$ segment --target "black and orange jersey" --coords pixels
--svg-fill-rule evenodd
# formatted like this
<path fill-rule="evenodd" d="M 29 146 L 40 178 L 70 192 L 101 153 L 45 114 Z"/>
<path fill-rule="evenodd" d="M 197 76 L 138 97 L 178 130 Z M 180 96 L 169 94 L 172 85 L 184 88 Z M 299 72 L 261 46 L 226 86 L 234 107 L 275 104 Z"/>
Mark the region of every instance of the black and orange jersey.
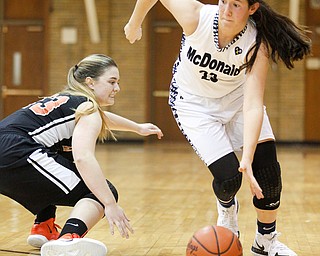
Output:
<path fill-rule="evenodd" d="M 82 103 L 89 100 L 83 96 L 76 96 L 65 94 L 57 94 L 52 96 L 44 98 L 36 102 L 30 104 L 11 114 L 0 122 L 0 131 L 16 132 L 23 135 L 29 136 L 38 143 L 46 147 L 56 149 L 54 150 L 65 152 L 71 151 L 71 140 L 75 124 L 75 109 Z"/>

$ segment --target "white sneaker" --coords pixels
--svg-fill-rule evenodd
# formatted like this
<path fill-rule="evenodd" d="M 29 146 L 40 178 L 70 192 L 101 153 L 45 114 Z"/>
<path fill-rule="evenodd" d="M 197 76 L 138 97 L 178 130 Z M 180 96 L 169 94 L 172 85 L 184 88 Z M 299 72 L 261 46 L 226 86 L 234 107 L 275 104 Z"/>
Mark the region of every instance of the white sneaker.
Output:
<path fill-rule="evenodd" d="M 235 234 L 236 234 L 239 239 L 240 235 L 238 224 L 238 218 L 239 204 L 236 198 L 235 199 L 235 204 L 228 208 L 223 207 L 219 202 L 217 199 L 218 218 L 217 222 L 217 226 L 221 226 L 225 227 L 229 229 Z"/>
<path fill-rule="evenodd" d="M 297 256 L 297 254 L 287 247 L 287 246 L 280 242 L 277 239 L 280 234 L 275 231 L 270 234 L 264 235 L 261 234 L 257 232 L 256 237 L 253 244 L 251 248 L 251 251 L 254 256 L 259 256 L 263 255 L 268 256 Z"/>
<path fill-rule="evenodd" d="M 105 245 L 101 242 L 93 239 L 87 238 L 81 238 L 74 234 L 66 234 L 57 240 L 53 240 L 46 243 L 41 247 L 41 256 L 105 256 L 107 253 L 107 249 Z"/>

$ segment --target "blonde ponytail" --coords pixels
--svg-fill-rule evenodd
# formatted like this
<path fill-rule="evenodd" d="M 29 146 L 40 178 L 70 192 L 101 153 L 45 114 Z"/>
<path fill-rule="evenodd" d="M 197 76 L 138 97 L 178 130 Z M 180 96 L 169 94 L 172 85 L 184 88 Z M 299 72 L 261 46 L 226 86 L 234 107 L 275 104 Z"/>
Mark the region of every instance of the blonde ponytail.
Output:
<path fill-rule="evenodd" d="M 102 125 L 101 130 L 99 136 L 99 140 L 103 141 L 110 137 L 115 139 L 115 137 L 111 130 L 108 128 L 106 117 L 93 92 L 87 85 L 84 80 L 88 77 L 90 77 L 93 79 L 98 79 L 108 68 L 117 66 L 113 59 L 105 55 L 99 54 L 90 55 L 82 60 L 76 65 L 70 68 L 68 73 L 67 80 L 67 87 L 62 91 L 69 94 L 87 97 L 88 101 L 92 102 L 92 108 L 89 108 L 83 111 L 76 111 L 76 122 L 84 115 L 88 115 L 97 111 L 98 111 L 101 117 L 102 121 Z"/>

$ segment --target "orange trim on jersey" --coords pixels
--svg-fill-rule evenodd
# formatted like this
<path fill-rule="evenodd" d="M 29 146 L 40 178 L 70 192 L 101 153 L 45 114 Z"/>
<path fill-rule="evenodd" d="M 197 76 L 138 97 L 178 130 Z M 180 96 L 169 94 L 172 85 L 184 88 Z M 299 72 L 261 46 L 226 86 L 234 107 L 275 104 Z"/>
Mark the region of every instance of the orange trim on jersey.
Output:
<path fill-rule="evenodd" d="M 53 97 L 45 98 L 43 101 L 37 102 L 29 108 L 34 114 L 43 116 L 47 115 L 55 109 L 66 103 L 69 99 L 69 97 L 67 96 L 51 96 Z"/>

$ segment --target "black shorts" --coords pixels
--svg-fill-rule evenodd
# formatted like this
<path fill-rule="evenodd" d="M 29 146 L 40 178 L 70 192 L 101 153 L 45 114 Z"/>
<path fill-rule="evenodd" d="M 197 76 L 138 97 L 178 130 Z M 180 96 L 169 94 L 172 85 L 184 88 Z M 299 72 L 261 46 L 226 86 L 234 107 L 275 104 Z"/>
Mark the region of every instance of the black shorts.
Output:
<path fill-rule="evenodd" d="M 47 148 L 37 143 L 32 139 L 24 135 L 18 134 L 11 132 L 1 132 L 0 137 L 0 193 L 16 201 L 35 215 L 41 210 L 50 205 L 74 206 L 80 199 L 91 192 L 85 184 L 76 168 L 74 163 L 61 155 L 51 151 Z"/>

